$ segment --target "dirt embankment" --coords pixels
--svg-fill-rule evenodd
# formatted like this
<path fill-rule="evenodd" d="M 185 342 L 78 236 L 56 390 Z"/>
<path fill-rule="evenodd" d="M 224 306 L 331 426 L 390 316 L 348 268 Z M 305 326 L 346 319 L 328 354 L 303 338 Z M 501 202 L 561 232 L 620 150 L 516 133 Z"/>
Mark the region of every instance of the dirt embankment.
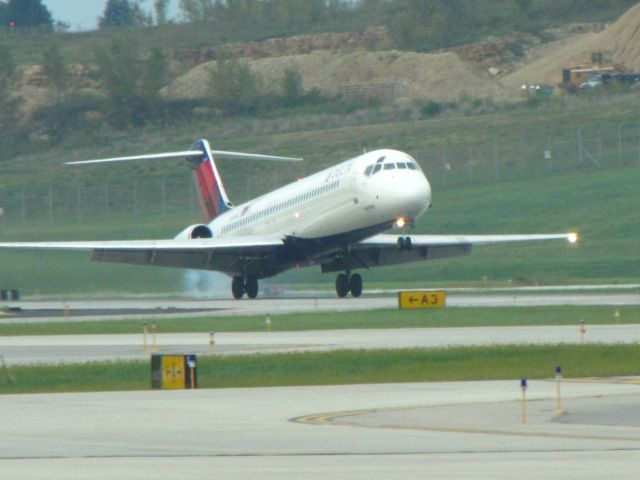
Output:
<path fill-rule="evenodd" d="M 173 65 L 193 67 L 166 86 L 162 93 L 172 99 L 193 99 L 209 97 L 212 87 L 209 72 L 223 51 L 244 58 L 268 88 L 276 89 L 280 86 L 284 70 L 293 66 L 302 76 L 305 90 L 316 89 L 327 95 L 372 93 L 376 95 L 386 94 L 389 98 L 424 99 L 440 101 L 456 101 L 463 97 L 474 98 L 512 99 L 519 97 L 521 85 L 527 83 L 546 83 L 554 85 L 560 83 L 562 67 L 588 61 L 593 50 L 611 50 L 615 61 L 640 72 L 640 4 L 627 11 L 617 22 L 608 27 L 596 24 L 573 25 L 547 31 L 541 36 L 519 33 L 503 38 L 495 38 L 437 53 L 429 54 L 388 50 L 389 34 L 385 28 L 373 28 L 361 33 L 323 33 L 226 46 L 174 51 L 169 54 Z M 25 100 L 22 106 L 26 118 L 36 109 L 53 101 L 54 97 L 39 65 L 21 68 L 21 80 L 18 92 Z M 71 69 L 74 88 L 98 89 L 91 67 L 75 65 Z"/>
<path fill-rule="evenodd" d="M 357 49 L 372 50 L 386 50 L 390 44 L 389 33 L 385 27 L 372 27 L 361 33 L 321 33 L 269 39 L 264 41 L 233 44 L 220 46 L 211 46 L 194 49 L 180 49 L 174 50 L 169 54 L 171 61 L 192 67 L 214 60 L 219 59 L 221 55 L 228 55 L 248 59 L 257 59 L 309 54 L 316 51 L 352 51 Z"/>
<path fill-rule="evenodd" d="M 317 51 L 307 55 L 297 55 L 248 61 L 251 68 L 262 79 L 264 84 L 278 89 L 286 68 L 295 68 L 302 76 L 304 90 L 316 89 L 327 95 L 369 89 L 377 87 L 391 91 L 393 97 L 403 97 L 442 100 L 458 100 L 463 96 L 476 97 L 501 97 L 502 89 L 495 81 L 482 77 L 454 53 L 425 54 L 391 51 L 372 52 L 360 50 L 348 53 L 335 53 L 328 51 Z M 164 90 L 168 98 L 202 98 L 208 96 L 214 87 L 210 81 L 210 72 L 216 61 L 200 65 L 174 81 Z"/>
<path fill-rule="evenodd" d="M 510 89 L 525 83 L 545 83 L 554 85 L 560 83 L 562 68 L 568 66 L 582 64 L 590 61 L 591 52 L 604 50 L 613 52 L 613 62 L 622 64 L 635 71 L 640 71 L 640 3 L 628 11 L 614 23 L 599 33 L 585 33 L 572 38 L 537 60 L 530 63 L 503 79 L 503 84 Z"/>

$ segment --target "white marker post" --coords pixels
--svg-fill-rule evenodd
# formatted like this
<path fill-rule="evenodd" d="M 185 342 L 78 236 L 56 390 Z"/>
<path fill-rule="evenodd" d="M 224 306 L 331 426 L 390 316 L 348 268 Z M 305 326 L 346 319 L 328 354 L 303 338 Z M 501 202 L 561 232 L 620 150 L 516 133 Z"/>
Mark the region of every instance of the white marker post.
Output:
<path fill-rule="evenodd" d="M 586 340 L 586 329 L 584 320 L 581 319 L 580 322 L 580 335 L 581 343 L 584 344 Z"/>
<path fill-rule="evenodd" d="M 156 335 L 157 329 L 157 325 L 155 321 L 153 321 L 152 324 L 152 352 L 156 352 L 158 351 L 157 344 Z"/>
<path fill-rule="evenodd" d="M 214 331 L 210 331 L 209 348 L 209 353 L 212 354 L 213 354 L 215 345 Z"/>
<path fill-rule="evenodd" d="M 266 317 L 265 322 L 267 329 L 268 333 L 272 331 L 272 325 L 271 318 L 270 314 L 267 314 Z"/>
<path fill-rule="evenodd" d="M 526 424 L 527 423 L 526 400 L 527 380 L 526 378 L 522 378 L 520 383 L 521 387 L 521 420 L 522 424 Z"/>
<path fill-rule="evenodd" d="M 562 374 L 562 370 L 561 366 L 556 366 L 555 372 L 557 395 L 557 399 L 556 410 L 558 413 L 562 413 L 563 411 L 561 399 L 561 390 Z"/>
<path fill-rule="evenodd" d="M 143 324 L 143 351 L 146 355 L 148 352 L 148 344 L 147 339 L 148 333 L 147 324 L 145 321 Z"/>

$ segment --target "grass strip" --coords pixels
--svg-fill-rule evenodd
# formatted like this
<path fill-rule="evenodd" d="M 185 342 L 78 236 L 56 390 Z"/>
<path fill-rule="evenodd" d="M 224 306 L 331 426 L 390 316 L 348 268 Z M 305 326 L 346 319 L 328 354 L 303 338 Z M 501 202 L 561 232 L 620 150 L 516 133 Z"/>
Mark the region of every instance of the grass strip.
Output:
<path fill-rule="evenodd" d="M 293 353 L 266 355 L 222 356 L 200 357 L 198 363 L 199 388 L 299 386 L 339 384 L 490 380 L 522 378 L 536 379 L 552 377 L 556 365 L 561 365 L 566 377 L 617 376 L 640 375 L 640 345 L 562 345 L 518 346 L 362 351 L 343 351 L 315 353 Z M 26 393 L 150 390 L 150 362 L 115 362 L 55 366 L 24 366 L 8 368 L 12 383 L 0 379 L 0 394 Z"/>
<path fill-rule="evenodd" d="M 577 325 L 581 319 L 587 324 L 613 324 L 617 322 L 627 324 L 640 323 L 640 306 L 628 306 L 619 308 L 620 318 L 614 317 L 615 307 L 601 306 L 551 306 L 547 307 L 503 307 L 456 308 L 422 311 L 379 310 L 373 311 L 271 315 L 271 326 L 273 331 L 288 331 L 383 328 L 420 328 L 545 325 Z M 109 334 L 142 333 L 142 320 L 127 320 L 45 323 L 4 323 L 0 320 L 0 336 L 38 335 Z M 158 333 L 207 332 L 242 332 L 266 330 L 265 316 L 231 317 L 202 317 L 196 318 L 156 318 Z M 153 320 L 146 320 L 149 325 Z"/>

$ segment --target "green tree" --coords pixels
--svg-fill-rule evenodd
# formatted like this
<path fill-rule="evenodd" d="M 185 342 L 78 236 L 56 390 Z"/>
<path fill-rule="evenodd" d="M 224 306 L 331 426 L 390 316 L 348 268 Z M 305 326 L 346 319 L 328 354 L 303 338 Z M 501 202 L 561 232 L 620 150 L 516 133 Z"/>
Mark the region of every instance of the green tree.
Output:
<path fill-rule="evenodd" d="M 101 28 L 131 26 L 136 25 L 136 20 L 134 10 L 129 0 L 108 0 L 104 10 L 103 15 L 99 20 L 99 27 Z"/>
<path fill-rule="evenodd" d="M 283 96 L 285 105 L 289 106 L 293 106 L 299 103 L 303 95 L 302 77 L 298 70 L 292 67 L 290 67 L 285 69 L 282 81 Z"/>
<path fill-rule="evenodd" d="M 45 50 L 43 53 L 43 60 L 42 64 L 46 75 L 48 84 L 55 90 L 57 101 L 60 102 L 69 86 L 70 76 L 64 59 L 61 53 L 57 43 L 51 43 Z"/>
<path fill-rule="evenodd" d="M 41 28 L 47 31 L 52 31 L 53 27 L 53 20 L 50 11 L 43 5 L 41 0 L 9 0 L 6 6 L 6 10 L 5 14 L 9 22 L 14 22 L 16 28 Z"/>
<path fill-rule="evenodd" d="M 12 136 L 18 131 L 18 107 L 21 99 L 11 95 L 14 79 L 15 81 L 16 65 L 10 48 L 3 44 L 0 44 L 0 155 L 7 152 L 7 150 L 13 148 Z"/>
<path fill-rule="evenodd" d="M 182 13 L 187 22 L 195 22 L 204 21 L 210 18 L 216 6 L 214 4 L 213 0 L 180 0 L 179 6 Z"/>
<path fill-rule="evenodd" d="M 99 48 L 96 52 L 96 60 L 99 70 L 99 78 L 106 96 L 106 108 L 110 122 L 118 127 L 139 126 L 158 118 L 161 101 L 159 91 L 165 83 L 167 67 L 165 58 L 160 50 L 154 50 L 145 56 L 141 53 L 138 43 L 129 35 L 121 33 L 114 36 L 109 46 Z"/>
<path fill-rule="evenodd" d="M 159 25 L 163 25 L 167 23 L 167 11 L 169 0 L 155 0 L 154 4 L 154 8 L 156 16 L 156 23 Z"/>
<path fill-rule="evenodd" d="M 243 113 L 256 109 L 260 94 L 259 79 L 253 73 L 250 67 L 247 63 L 236 58 L 222 58 L 217 61 L 216 66 L 211 69 L 210 74 L 210 79 L 213 92 L 211 96 L 214 103 L 217 106 L 225 113 Z"/>

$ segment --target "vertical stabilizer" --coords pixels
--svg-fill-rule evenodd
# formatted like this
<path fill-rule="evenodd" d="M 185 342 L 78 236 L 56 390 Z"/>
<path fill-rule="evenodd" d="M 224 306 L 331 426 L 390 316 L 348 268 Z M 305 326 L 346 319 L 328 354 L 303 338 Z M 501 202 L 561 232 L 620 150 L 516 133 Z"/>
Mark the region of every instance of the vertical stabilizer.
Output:
<path fill-rule="evenodd" d="M 202 139 L 195 143 L 190 150 L 203 152 L 201 157 L 188 158 L 187 160 L 192 166 L 202 213 L 206 222 L 210 222 L 219 215 L 231 209 L 233 205 L 229 200 L 226 193 L 209 144 L 207 140 Z"/>

